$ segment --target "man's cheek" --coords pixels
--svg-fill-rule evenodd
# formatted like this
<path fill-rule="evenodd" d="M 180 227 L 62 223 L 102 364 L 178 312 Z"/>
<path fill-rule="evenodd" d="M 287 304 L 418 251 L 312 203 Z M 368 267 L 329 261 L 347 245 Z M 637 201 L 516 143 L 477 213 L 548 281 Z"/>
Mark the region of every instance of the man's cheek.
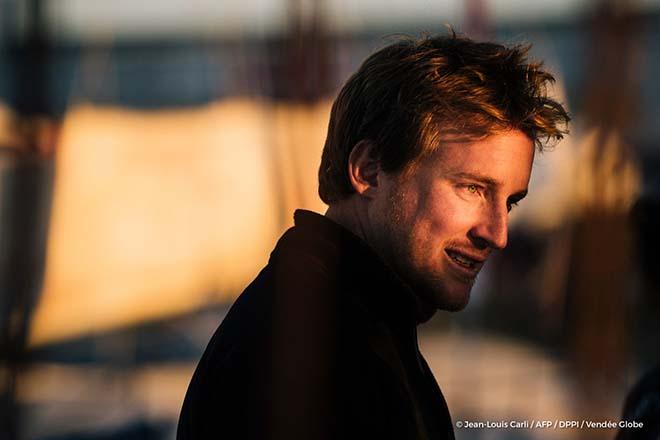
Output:
<path fill-rule="evenodd" d="M 445 232 L 454 234 L 469 229 L 470 225 L 479 214 L 479 205 L 471 201 L 459 200 L 454 200 L 453 203 L 446 203 L 443 207 L 438 209 L 435 216 L 436 220 Z"/>

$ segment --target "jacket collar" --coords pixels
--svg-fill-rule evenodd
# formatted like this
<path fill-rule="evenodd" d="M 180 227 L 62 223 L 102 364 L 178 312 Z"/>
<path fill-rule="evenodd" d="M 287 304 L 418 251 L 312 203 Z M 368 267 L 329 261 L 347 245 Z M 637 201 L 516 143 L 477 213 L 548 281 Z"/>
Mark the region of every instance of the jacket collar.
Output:
<path fill-rule="evenodd" d="M 279 242 L 273 254 L 280 252 L 294 252 L 303 253 L 324 265 L 329 276 L 337 276 L 347 286 L 346 290 L 357 296 L 357 300 L 365 306 L 369 312 L 376 315 L 391 325 L 409 327 L 416 327 L 414 295 L 410 287 L 387 266 L 368 244 L 345 228 L 324 216 L 308 210 L 296 210 L 294 214 L 294 227 L 288 230 Z"/>

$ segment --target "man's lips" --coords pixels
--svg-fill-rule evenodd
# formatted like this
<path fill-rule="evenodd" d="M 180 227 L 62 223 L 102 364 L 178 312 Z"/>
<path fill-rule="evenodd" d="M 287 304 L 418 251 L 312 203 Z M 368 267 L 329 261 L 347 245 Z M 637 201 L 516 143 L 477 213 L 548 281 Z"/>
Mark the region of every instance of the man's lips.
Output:
<path fill-rule="evenodd" d="M 483 265 L 488 255 L 481 255 L 461 249 L 451 248 L 446 248 L 445 252 L 453 266 L 459 270 L 462 275 L 474 278 L 478 273 Z"/>

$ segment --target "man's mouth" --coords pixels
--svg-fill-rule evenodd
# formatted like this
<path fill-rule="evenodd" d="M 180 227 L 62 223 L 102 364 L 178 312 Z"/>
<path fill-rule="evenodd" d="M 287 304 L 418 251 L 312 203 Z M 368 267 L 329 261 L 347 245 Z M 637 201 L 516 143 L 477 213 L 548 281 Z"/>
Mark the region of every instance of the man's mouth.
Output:
<path fill-rule="evenodd" d="M 483 258 L 471 255 L 467 255 L 466 253 L 452 249 L 445 249 L 446 254 L 450 257 L 450 259 L 458 265 L 462 267 L 471 271 L 478 272 L 486 258 Z"/>

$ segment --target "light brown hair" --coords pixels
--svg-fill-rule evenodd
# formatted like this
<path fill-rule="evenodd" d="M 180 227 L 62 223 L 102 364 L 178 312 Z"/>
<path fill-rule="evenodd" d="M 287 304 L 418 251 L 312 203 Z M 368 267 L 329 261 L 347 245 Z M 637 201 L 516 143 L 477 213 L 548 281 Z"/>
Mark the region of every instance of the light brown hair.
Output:
<path fill-rule="evenodd" d="M 449 35 L 401 40 L 372 54 L 349 79 L 340 92 L 333 105 L 319 173 L 319 196 L 327 204 L 346 198 L 354 192 L 348 177 L 348 158 L 354 146 L 361 141 L 368 140 L 374 144 L 374 151 L 384 172 L 397 172 L 405 169 L 439 146 L 443 138 L 454 136 L 478 139 L 502 130 L 517 129 L 528 135 L 541 151 L 550 141 L 559 141 L 567 131 L 568 114 L 560 103 L 547 96 L 546 86 L 554 81 L 554 77 L 542 68 L 542 63 L 529 62 L 526 57 L 530 47 L 520 45 L 509 47 L 491 42 L 477 42 L 453 33 Z"/>

